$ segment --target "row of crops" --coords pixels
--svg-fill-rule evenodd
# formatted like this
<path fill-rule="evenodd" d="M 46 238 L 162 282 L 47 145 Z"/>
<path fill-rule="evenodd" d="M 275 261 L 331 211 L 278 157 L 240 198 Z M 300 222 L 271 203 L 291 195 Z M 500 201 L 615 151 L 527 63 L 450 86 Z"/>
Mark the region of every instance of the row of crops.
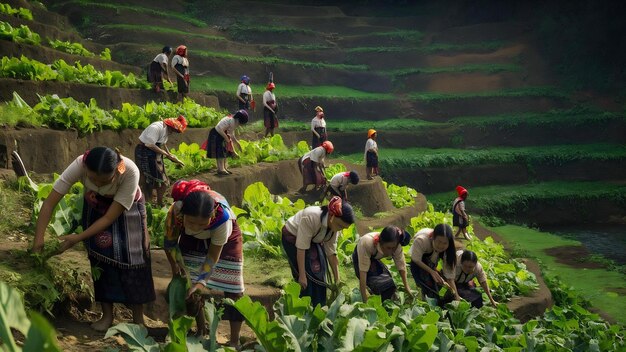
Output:
<path fill-rule="evenodd" d="M 256 334 L 259 345 L 256 350 L 269 351 L 424 351 L 430 350 L 453 351 L 618 351 L 624 348 L 624 328 L 606 323 L 599 316 L 588 311 L 588 304 L 557 282 L 552 282 L 552 288 L 556 305 L 542 316 L 522 324 L 514 318 L 511 311 L 503 303 L 496 308 L 473 309 L 467 302 L 455 302 L 442 309 L 428 301 L 422 301 L 401 294 L 398 300 L 382 302 L 377 296 L 362 304 L 358 291 L 344 288 L 336 290 L 327 308 L 311 307 L 309 298 L 299 298 L 299 287 L 295 282 L 285 286 L 283 295 L 274 306 L 274 318 L 270 319 L 266 308 L 246 297 L 236 302 L 229 302 L 242 312 L 248 324 Z M 107 336 L 121 334 L 132 349 L 149 350 L 168 350 L 176 345 L 190 349 L 202 346 L 211 351 L 222 350 L 213 341 L 202 338 L 186 338 L 191 327 L 194 319 L 184 315 L 185 280 L 180 280 L 169 287 L 170 303 L 169 342 L 160 344 L 148 336 L 145 328 L 130 324 L 122 324 L 112 327 Z M 242 209 L 236 208 L 241 227 L 246 235 L 244 239 L 246 252 L 251 255 L 282 255 L 266 248 L 250 230 L 253 225 L 262 233 L 266 223 L 276 222 L 281 227 L 286 217 L 306 205 L 301 200 L 294 203 L 270 194 L 261 184 L 253 184 L 246 189 Z M 477 253 L 486 271 L 496 300 L 504 302 L 514 295 L 527 294 L 536 287 L 534 276 L 526 270 L 522 263 L 509 257 L 500 245 L 488 238 L 484 241 L 472 240 L 467 247 Z M 410 232 L 442 222 L 450 222 L 450 214 L 439 213 L 431 208 L 411 220 Z M 338 246 L 342 265 L 351 265 L 349 259 L 359 235 L 352 228 L 345 230 Z M 19 323 L 10 320 L 15 316 L 10 314 L 3 325 L 16 328 L 44 326 L 45 320 L 32 312 L 30 325 L 23 315 Z M 206 312 L 214 332 L 221 310 L 208 303 Z M 14 295 L 10 288 L 1 287 L 0 293 L 4 295 Z M 271 240 L 267 234 L 264 242 L 276 248 Z M 30 339 L 26 328 L 27 345 Z M 47 337 L 54 332 L 50 328 Z"/>

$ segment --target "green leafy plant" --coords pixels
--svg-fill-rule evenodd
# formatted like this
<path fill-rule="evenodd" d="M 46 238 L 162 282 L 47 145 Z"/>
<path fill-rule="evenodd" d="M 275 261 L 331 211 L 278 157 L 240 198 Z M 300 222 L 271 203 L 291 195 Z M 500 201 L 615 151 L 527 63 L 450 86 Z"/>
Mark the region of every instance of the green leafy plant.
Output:
<path fill-rule="evenodd" d="M 82 44 L 78 43 L 74 43 L 69 41 L 63 41 L 56 39 L 49 39 L 48 44 L 53 48 L 60 51 L 67 52 L 65 53 L 76 55 L 88 57 L 94 57 L 95 55 L 94 53 L 84 48 Z"/>
<path fill-rule="evenodd" d="M 61 352 L 56 341 L 56 333 L 50 323 L 42 316 L 36 312 L 31 312 L 27 316 L 23 303 L 21 295 L 14 289 L 3 282 L 0 282 L 0 340 L 3 344 L 3 350 L 14 352 L 19 351 L 38 351 Z M 23 345 L 18 346 L 13 335 L 12 329 L 17 330 L 26 337 Z"/>
<path fill-rule="evenodd" d="M 111 55 L 111 51 L 109 48 L 105 48 L 100 54 L 100 59 L 108 61 L 111 61 L 112 59 Z"/>
<path fill-rule="evenodd" d="M 17 28 L 12 27 L 8 22 L 0 21 L 0 39 L 1 39 L 34 45 L 39 45 L 41 41 L 41 37 L 36 33 L 32 32 L 29 27 L 25 25 L 21 25 Z"/>
<path fill-rule="evenodd" d="M 384 181 L 383 180 L 383 185 L 385 186 L 387 193 L 393 205 L 397 208 L 401 208 L 414 205 L 415 203 L 415 198 L 418 194 L 416 190 L 407 186 L 399 186 L 394 184 L 390 184 Z"/>
<path fill-rule="evenodd" d="M 17 8 L 13 8 L 10 4 L 4 3 L 0 3 L 0 13 L 5 14 L 11 16 L 16 16 L 16 17 L 32 21 L 33 20 L 33 16 L 32 12 L 28 9 L 21 7 Z"/>

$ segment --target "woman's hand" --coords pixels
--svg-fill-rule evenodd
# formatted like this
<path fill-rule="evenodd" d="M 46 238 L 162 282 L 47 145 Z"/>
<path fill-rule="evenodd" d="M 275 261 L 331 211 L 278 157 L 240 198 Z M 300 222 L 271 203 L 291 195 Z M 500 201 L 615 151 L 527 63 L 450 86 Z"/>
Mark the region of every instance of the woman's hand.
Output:
<path fill-rule="evenodd" d="M 491 305 L 495 308 L 497 308 L 497 305 L 500 304 L 496 301 L 492 299 L 490 301 Z"/>
<path fill-rule="evenodd" d="M 431 276 L 436 283 L 440 285 L 443 285 L 448 286 L 446 282 L 443 279 L 438 272 L 433 270 L 433 271 L 430 272 Z"/>
<path fill-rule="evenodd" d="M 193 285 L 192 285 L 188 291 L 187 294 L 187 299 L 191 297 L 194 293 L 199 291 L 201 290 L 206 286 L 202 283 L 197 283 Z"/>
<path fill-rule="evenodd" d="M 308 281 L 306 275 L 307 274 L 301 275 L 303 274 L 299 275 L 298 283 L 299 283 L 303 291 L 304 290 L 306 289 L 308 285 Z"/>
<path fill-rule="evenodd" d="M 56 255 L 61 254 L 72 247 L 78 242 L 80 241 L 77 234 L 72 234 L 64 236 L 63 235 L 60 239 L 63 241 L 62 242 Z"/>
<path fill-rule="evenodd" d="M 169 154 L 168 157 L 168 159 L 177 164 L 181 166 L 184 166 L 184 163 L 178 159 L 175 155 L 171 154 Z"/>

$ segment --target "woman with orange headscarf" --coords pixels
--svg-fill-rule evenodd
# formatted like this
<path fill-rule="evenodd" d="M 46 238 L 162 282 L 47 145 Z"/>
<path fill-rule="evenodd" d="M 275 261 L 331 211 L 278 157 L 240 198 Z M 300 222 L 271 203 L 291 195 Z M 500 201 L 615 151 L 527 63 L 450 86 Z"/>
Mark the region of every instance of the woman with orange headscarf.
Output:
<path fill-rule="evenodd" d="M 364 154 L 366 165 L 366 171 L 367 179 L 369 180 L 373 179 L 373 176 L 378 176 L 379 172 L 378 167 L 378 149 L 377 144 L 375 140 L 377 136 L 377 131 L 373 129 L 369 129 L 367 135 L 368 139 L 365 146 L 365 154 Z"/>
<path fill-rule="evenodd" d="M 184 45 L 179 45 L 176 50 L 176 55 L 172 59 L 171 65 L 173 70 L 177 77 L 178 97 L 178 101 L 182 102 L 189 92 L 189 84 L 190 80 L 189 69 L 189 64 L 187 56 L 187 47 Z"/>

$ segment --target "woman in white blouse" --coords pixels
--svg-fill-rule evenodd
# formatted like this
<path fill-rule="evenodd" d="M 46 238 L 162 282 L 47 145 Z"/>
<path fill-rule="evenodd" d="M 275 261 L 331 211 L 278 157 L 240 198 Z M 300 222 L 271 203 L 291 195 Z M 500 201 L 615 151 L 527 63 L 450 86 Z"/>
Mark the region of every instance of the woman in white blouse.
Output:
<path fill-rule="evenodd" d="M 311 125 L 312 139 L 311 148 L 315 148 L 319 146 L 328 139 L 326 128 L 326 122 L 324 118 L 324 109 L 320 106 L 315 107 L 316 115 L 312 120 Z"/>
<path fill-rule="evenodd" d="M 228 175 L 233 173 L 228 169 L 227 160 L 228 156 L 238 157 L 235 146 L 241 150 L 241 147 L 235 135 L 236 128 L 248 122 L 248 112 L 243 109 L 231 115 L 222 118 L 218 123 L 209 133 L 207 143 L 207 157 L 217 159 L 217 175 Z"/>
<path fill-rule="evenodd" d="M 276 97 L 273 91 L 275 88 L 275 84 L 271 81 L 267 86 L 265 91 L 263 95 L 263 102 L 264 108 L 263 110 L 264 116 L 265 138 L 269 135 L 274 136 L 274 129 L 279 126 L 277 115 L 278 103 L 277 105 Z"/>
<path fill-rule="evenodd" d="M 189 69 L 189 65 L 187 49 L 186 45 L 179 45 L 176 50 L 176 55 L 172 58 L 171 62 L 171 66 L 173 70 L 177 77 L 178 101 L 183 102 L 184 98 L 188 95 L 189 91 L 190 78 Z"/>
<path fill-rule="evenodd" d="M 352 256 L 355 273 L 359 279 L 359 287 L 363 301 L 367 303 L 368 295 L 368 288 L 373 294 L 380 295 L 383 300 L 391 299 L 394 295 L 397 289 L 394 281 L 386 265 L 380 259 L 392 257 L 402 279 L 404 287 L 407 293 L 412 294 L 412 293 L 407 281 L 407 273 L 406 264 L 402 247 L 408 245 L 411 239 L 410 235 L 396 226 L 387 226 L 380 232 L 374 232 L 368 233 L 360 237 Z"/>
<path fill-rule="evenodd" d="M 33 252 L 40 252 L 43 247 L 45 231 L 51 219 L 54 208 L 75 183 L 80 182 L 84 185 L 84 197 L 82 219 L 82 232 L 61 237 L 62 242 L 58 254 L 62 253 L 82 240 L 87 251 L 92 270 L 95 296 L 95 300 L 101 303 L 103 314 L 101 319 L 91 325 L 95 330 L 105 331 L 111 326 L 113 319 L 113 303 L 123 303 L 131 308 L 133 315 L 133 323 L 144 324 L 143 304 L 156 300 L 150 262 L 150 241 L 147 229 L 146 215 L 144 199 L 138 184 L 139 178 L 139 171 L 133 161 L 106 147 L 96 147 L 79 156 L 65 170 L 53 185 L 53 189 L 43 204 L 37 221 L 33 246 Z"/>
<path fill-rule="evenodd" d="M 301 286 L 301 296 L 310 296 L 313 307 L 318 304 L 322 306 L 326 305 L 326 273 L 329 264 L 336 282 L 340 282 L 337 254 L 337 242 L 340 231 L 348 227 L 355 222 L 354 212 L 350 204 L 342 201 L 339 197 L 333 197 L 327 206 L 313 206 L 303 209 L 287 220 L 282 229 L 282 243 L 291 268 L 293 277 Z"/>
<path fill-rule="evenodd" d="M 493 298 L 487 282 L 487 277 L 475 253 L 469 250 L 460 250 L 456 252 L 456 264 L 454 276 L 448 280 L 453 290 L 443 299 L 448 301 L 455 300 L 459 300 L 463 299 L 471 303 L 472 307 L 479 308 L 483 307 L 483 301 L 482 294 L 476 288 L 474 282 L 475 277 L 486 294 L 492 306 L 496 307 L 498 303 Z"/>

